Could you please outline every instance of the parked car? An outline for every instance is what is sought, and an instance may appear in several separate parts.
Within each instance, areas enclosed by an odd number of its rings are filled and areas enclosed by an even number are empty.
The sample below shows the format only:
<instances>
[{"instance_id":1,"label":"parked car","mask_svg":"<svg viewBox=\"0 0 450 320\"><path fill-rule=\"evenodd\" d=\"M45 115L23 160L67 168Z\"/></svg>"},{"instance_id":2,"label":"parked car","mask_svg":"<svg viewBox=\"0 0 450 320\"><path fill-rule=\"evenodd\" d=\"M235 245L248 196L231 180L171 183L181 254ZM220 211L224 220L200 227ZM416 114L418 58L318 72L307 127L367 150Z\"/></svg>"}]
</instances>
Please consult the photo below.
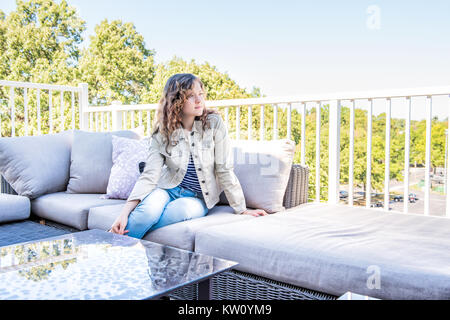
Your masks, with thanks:
<instances>
[{"instance_id":1,"label":"parked car","mask_svg":"<svg viewBox=\"0 0 450 320\"><path fill-rule=\"evenodd\" d=\"M415 193L410 193L409 196L409 202L411 203L415 203L418 199L419 201L419 199Z\"/></svg>"},{"instance_id":2,"label":"parked car","mask_svg":"<svg viewBox=\"0 0 450 320\"><path fill-rule=\"evenodd\" d=\"M371 203L371 207L383 207L383 202L378 200L373 201Z\"/></svg>"},{"instance_id":3,"label":"parked car","mask_svg":"<svg viewBox=\"0 0 450 320\"><path fill-rule=\"evenodd\" d=\"M361 191L359 191L355 193L355 197L360 197L365 198L365 192Z\"/></svg>"},{"instance_id":4,"label":"parked car","mask_svg":"<svg viewBox=\"0 0 450 320\"><path fill-rule=\"evenodd\" d=\"M339 191L339 193L340 199L344 199L348 198L348 192L344 190L343 190Z\"/></svg>"},{"instance_id":5,"label":"parked car","mask_svg":"<svg viewBox=\"0 0 450 320\"><path fill-rule=\"evenodd\" d=\"M404 198L403 199L403 195L396 195L398 194L394 195L393 194L392 198L394 202L403 202Z\"/></svg>"}]
</instances>

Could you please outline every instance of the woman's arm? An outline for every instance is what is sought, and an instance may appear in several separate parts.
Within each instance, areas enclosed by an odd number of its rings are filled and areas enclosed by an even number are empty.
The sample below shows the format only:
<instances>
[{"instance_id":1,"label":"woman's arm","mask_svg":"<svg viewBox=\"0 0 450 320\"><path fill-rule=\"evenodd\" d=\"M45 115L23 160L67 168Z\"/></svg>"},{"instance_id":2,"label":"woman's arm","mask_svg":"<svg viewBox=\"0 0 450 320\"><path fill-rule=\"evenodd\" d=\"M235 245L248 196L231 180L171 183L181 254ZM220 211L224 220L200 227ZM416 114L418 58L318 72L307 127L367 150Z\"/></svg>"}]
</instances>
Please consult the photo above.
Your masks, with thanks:
<instances>
[{"instance_id":1,"label":"woman's arm","mask_svg":"<svg viewBox=\"0 0 450 320\"><path fill-rule=\"evenodd\" d=\"M149 157L146 162L145 168L137 181L120 214L114 222L110 230L111 232L119 234L125 234L129 232L125 228L127 224L129 215L145 197L147 195L155 188L158 182L164 162L164 157L159 152L159 145L154 135L151 141Z\"/></svg>"},{"instance_id":2,"label":"woman's arm","mask_svg":"<svg viewBox=\"0 0 450 320\"><path fill-rule=\"evenodd\" d=\"M150 151L143 173L141 174L127 200L127 202L134 200L139 200L138 202L142 201L156 186L159 180L164 162L164 158L159 151L159 142L155 134L151 140Z\"/></svg>"}]
</instances>

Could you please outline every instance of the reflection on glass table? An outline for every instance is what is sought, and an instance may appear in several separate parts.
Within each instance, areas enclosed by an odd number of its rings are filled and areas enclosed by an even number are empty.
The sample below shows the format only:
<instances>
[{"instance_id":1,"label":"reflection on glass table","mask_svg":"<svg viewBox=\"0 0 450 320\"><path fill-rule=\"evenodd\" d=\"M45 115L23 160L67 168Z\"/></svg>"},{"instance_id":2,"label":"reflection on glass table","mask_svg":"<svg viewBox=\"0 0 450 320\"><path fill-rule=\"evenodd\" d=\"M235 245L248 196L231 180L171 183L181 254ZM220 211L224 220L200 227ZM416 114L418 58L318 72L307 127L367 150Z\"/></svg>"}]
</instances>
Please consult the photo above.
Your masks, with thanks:
<instances>
[{"instance_id":1,"label":"reflection on glass table","mask_svg":"<svg viewBox=\"0 0 450 320\"><path fill-rule=\"evenodd\" d=\"M174 290L193 283L199 283L199 298L209 299L209 279L219 273L232 269L238 263L129 237L117 235L99 230L90 230L32 242L28 242L0 248L0 299L33 299L37 300L46 299L56 300L67 299L71 300L86 299L156 299L166 295Z\"/></svg>"}]
</instances>

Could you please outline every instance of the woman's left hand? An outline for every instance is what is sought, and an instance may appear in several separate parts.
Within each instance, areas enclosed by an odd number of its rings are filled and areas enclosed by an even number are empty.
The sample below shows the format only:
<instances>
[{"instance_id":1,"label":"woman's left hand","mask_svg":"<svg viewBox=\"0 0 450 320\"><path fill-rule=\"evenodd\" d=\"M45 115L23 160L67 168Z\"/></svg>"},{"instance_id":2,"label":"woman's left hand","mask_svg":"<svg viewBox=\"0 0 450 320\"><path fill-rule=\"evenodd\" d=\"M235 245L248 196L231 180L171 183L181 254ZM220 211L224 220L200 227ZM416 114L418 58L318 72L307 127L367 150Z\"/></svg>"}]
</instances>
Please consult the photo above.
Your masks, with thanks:
<instances>
[{"instance_id":1,"label":"woman's left hand","mask_svg":"<svg viewBox=\"0 0 450 320\"><path fill-rule=\"evenodd\" d=\"M241 213L244 214L251 215L256 217L268 215L264 210L260 209L257 209L253 210L247 210Z\"/></svg>"}]
</instances>

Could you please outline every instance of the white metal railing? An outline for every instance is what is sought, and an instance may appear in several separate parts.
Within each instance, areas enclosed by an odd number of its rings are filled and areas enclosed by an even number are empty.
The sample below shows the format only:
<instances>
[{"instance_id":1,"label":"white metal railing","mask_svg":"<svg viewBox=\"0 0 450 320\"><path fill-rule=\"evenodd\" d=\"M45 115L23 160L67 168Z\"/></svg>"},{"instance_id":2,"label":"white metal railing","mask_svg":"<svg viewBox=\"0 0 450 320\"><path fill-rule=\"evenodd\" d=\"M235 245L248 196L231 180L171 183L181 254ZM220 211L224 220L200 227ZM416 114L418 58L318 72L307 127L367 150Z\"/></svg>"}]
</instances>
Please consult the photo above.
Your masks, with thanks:
<instances>
[{"instance_id":1,"label":"white metal railing","mask_svg":"<svg viewBox=\"0 0 450 320\"><path fill-rule=\"evenodd\" d=\"M426 96L427 124L426 154L425 165L426 170L425 179L425 198L424 215L430 215L430 184L431 146L432 96L441 95L450 96L450 86L442 87L421 88L363 92L357 92L279 97L240 99L213 101L207 101L207 107L223 109L225 122L228 127L230 107L236 110L236 122L235 126L236 138L241 138L241 108L246 107L248 111L248 123L251 124L253 107L260 106L260 130L259 139L263 141L265 133L264 122L264 111L268 105L272 107L273 113L273 139L284 138L279 136L278 117L279 105L286 105L288 112L286 125L287 137L291 138L291 125L292 104L300 104L301 118L301 163L306 164L306 130L305 126L306 104L311 103L316 106L315 189L314 201L319 202L321 198L320 166L321 116L320 110L326 102L329 106L329 140L328 187L328 203L338 203L340 198L339 194L340 184L340 154L341 106L343 101L350 102L350 144L349 167L349 196L348 205L353 206L354 182L354 154L355 102L359 100L365 100L369 102L367 128L367 166L366 191L366 207L370 208L371 204L372 138L373 104L374 100L384 100L386 107L385 164L384 201L383 208L389 208L390 198L389 186L390 180L390 166L391 152L390 148L391 136L391 121L392 99L397 98L404 98L408 105L406 116L405 149L404 212L408 212L409 179L411 106L411 98ZM137 112L141 115L143 111L156 110L158 104L125 106L119 105L104 107L89 107L88 112L112 112L113 124L113 129L124 128L123 113L133 111ZM253 137L252 126L248 125L248 138ZM446 215L450 217L450 205L446 206ZM450 179L447 175L447 185ZM450 201L448 196L445 201Z\"/></svg>"},{"instance_id":2,"label":"white metal railing","mask_svg":"<svg viewBox=\"0 0 450 320\"><path fill-rule=\"evenodd\" d=\"M76 114L81 114L82 104L84 102L86 107L88 102L87 91L87 85L83 84L77 87L69 86L32 83L0 80L0 88L4 91L9 91L9 96L8 103L2 102L2 109L7 107L9 111L7 115L10 122L10 136L16 136L16 129L18 124L23 126L25 136L29 135L29 129L30 121L29 117L30 111L36 115L36 121L37 135L43 134L42 130L43 114L46 114L48 125L47 133L55 132L54 121L59 121L60 125L59 131L67 129L66 120L66 113L70 118L70 125L74 130L76 127ZM41 96L44 91L48 96L46 111L41 108L42 102ZM18 123L17 115L19 106L23 111L23 120L20 118L21 123ZM34 92L34 104L30 106L30 98ZM59 93L59 102L55 100L54 93ZM78 101L79 109L75 107L78 94ZM1 121L4 117L2 113L0 120L0 128L2 128ZM65 93L69 93L71 98L67 99ZM56 106L55 101L59 106L59 110L55 110ZM20 99L20 105L15 101ZM0 130L0 137L2 134L2 130ZM87 96L82 96L84 92ZM19 92L18 96L15 92Z\"/></svg>"},{"instance_id":3,"label":"white metal railing","mask_svg":"<svg viewBox=\"0 0 450 320\"><path fill-rule=\"evenodd\" d=\"M360 92L354 92L274 97L207 101L207 107L223 110L225 124L230 127L230 108L234 108L236 117L235 134L238 140L241 136L241 108L247 108L248 126L247 138L252 140L255 136L252 127L253 112L259 105L260 117L259 140L265 140L265 108L271 107L274 118L272 139L283 138L279 134L279 122L278 115L280 106L284 106L287 113L286 126L286 137L292 138L292 121L291 116L294 111L293 106L297 105L295 110L301 114L300 155L301 163L306 165L306 124L307 104L312 105L316 108L315 175L315 195L313 199L317 202L321 201L320 163L321 141L321 109L326 103L329 107L328 176L328 204L339 204L340 172L341 107L343 102L349 103L350 114L349 183L349 198L348 205L353 206L354 180L355 104L359 101L368 102L367 122L366 207L371 208L372 130L374 101L384 101L386 115L384 204L383 209L388 211L390 199L389 189L391 152L390 148L392 99L404 99L407 105L405 134L404 199L403 212L408 213L410 152L411 100L415 97L426 97L426 121L425 180L424 215L430 215L430 188L432 97L437 96L446 96L447 104L450 110L450 86L436 87ZM37 97L42 90L61 92L60 107L63 108L63 92L72 92L72 112L75 112L74 94L78 94L79 118L79 129L94 131L108 131L134 128L136 124L146 126L146 135L150 134L151 120L155 115L158 104L124 105L117 103L101 107L88 105L88 88L86 84L81 84L77 87L61 86L4 81L0 81L0 86L24 89L24 110L28 109L27 96L27 89L37 90ZM12 134L14 137L14 89L10 89L10 106ZM52 126L53 113L52 94L48 103L49 125ZM450 218L450 197L446 196L446 216ZM446 185L450 184L450 175L446 175ZM72 127L76 127L75 115L73 116ZM60 117L64 117L64 112L60 111ZM37 99L37 107L39 110L39 99ZM450 157L445 160L450 163Z\"/></svg>"}]
</instances>

